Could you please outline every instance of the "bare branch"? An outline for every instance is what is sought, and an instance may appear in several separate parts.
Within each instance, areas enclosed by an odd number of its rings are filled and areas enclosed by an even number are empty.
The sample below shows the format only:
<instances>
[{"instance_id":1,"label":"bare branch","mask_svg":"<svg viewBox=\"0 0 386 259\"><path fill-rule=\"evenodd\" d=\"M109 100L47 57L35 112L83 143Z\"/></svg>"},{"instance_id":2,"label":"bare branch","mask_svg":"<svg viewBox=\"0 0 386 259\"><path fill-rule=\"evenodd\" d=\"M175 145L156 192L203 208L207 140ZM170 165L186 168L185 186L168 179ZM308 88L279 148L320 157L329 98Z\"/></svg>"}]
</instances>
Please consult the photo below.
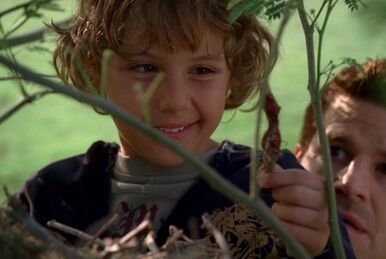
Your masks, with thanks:
<instances>
[{"instance_id":1,"label":"bare branch","mask_svg":"<svg viewBox=\"0 0 386 259\"><path fill-rule=\"evenodd\" d=\"M147 229L147 230L151 228L151 223L150 221L146 219L147 220L142 221L139 225L124 236L120 239L118 243L120 244L124 244L126 243L135 236L136 236L143 231Z\"/></svg>"},{"instance_id":2,"label":"bare branch","mask_svg":"<svg viewBox=\"0 0 386 259\"><path fill-rule=\"evenodd\" d=\"M155 241L155 233L152 231L150 231L145 238L145 240L144 241L147 246L151 252L155 254L160 252L160 250Z\"/></svg>"},{"instance_id":3,"label":"bare branch","mask_svg":"<svg viewBox=\"0 0 386 259\"><path fill-rule=\"evenodd\" d=\"M67 234L69 234L78 238L81 239L89 241L93 239L93 237L90 235L77 229L65 225L60 223L55 220L51 220L47 222L47 226L61 231ZM94 238L94 243L95 242L102 247L106 246L105 245L104 242L100 239L96 238Z\"/></svg>"},{"instance_id":4,"label":"bare branch","mask_svg":"<svg viewBox=\"0 0 386 259\"><path fill-rule=\"evenodd\" d=\"M85 247L87 247L91 245L95 240L97 238L109 227L117 220L119 215L116 212L112 217L107 220L102 226L92 237L86 244Z\"/></svg>"}]
</instances>

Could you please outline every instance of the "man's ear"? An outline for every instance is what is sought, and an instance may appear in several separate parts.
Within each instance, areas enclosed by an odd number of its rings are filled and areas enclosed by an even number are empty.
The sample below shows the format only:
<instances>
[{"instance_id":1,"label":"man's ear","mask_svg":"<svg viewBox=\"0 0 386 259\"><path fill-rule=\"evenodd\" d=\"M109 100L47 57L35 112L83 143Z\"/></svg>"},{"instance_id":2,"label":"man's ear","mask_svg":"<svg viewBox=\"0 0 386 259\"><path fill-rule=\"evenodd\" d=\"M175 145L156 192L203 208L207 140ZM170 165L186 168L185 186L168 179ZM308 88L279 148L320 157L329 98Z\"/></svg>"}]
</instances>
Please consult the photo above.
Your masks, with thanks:
<instances>
[{"instance_id":1,"label":"man's ear","mask_svg":"<svg viewBox=\"0 0 386 259\"><path fill-rule=\"evenodd\" d=\"M298 142L295 146L294 150L294 154L297 159L299 160L301 159L303 155L303 151L300 144Z\"/></svg>"}]
</instances>

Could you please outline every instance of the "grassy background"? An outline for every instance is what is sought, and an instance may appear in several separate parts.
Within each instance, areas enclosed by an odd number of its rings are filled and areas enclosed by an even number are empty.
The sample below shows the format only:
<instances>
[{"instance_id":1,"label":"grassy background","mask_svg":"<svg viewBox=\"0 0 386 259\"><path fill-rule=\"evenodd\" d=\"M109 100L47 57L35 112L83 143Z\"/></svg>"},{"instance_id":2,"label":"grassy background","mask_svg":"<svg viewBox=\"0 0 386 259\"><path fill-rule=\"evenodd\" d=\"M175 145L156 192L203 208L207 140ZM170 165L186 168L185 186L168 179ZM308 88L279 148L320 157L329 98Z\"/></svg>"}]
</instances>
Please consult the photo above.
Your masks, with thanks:
<instances>
[{"instance_id":1,"label":"grassy background","mask_svg":"<svg viewBox=\"0 0 386 259\"><path fill-rule=\"evenodd\" d=\"M15 192L30 175L48 163L61 158L84 152L91 143L99 138L108 141L117 141L117 134L109 116L100 116L87 106L58 95L48 95L42 99L24 108L11 118L0 125L0 185L6 185L11 192ZM305 45L304 38L298 18L296 14L292 17L280 47L281 56L271 78L271 84L274 92L282 108L280 119L283 141L283 148L292 149L296 142L301 124L304 108L309 99L306 88L307 78ZM361 62L368 58L385 57L386 43L386 32L375 29L383 27L367 26L372 23L368 18L360 13L351 13L341 2L331 17L326 35L324 49L325 53L323 61L324 65L330 60L338 61L345 57L354 58ZM225 115L223 121L214 135L214 139L221 140L226 138L244 144L251 145L255 128L255 114L238 112L234 116L233 112ZM30 47L25 46L14 49L18 61L42 73L54 73L50 63L51 53L43 51L33 51ZM0 81L0 114L20 99L20 94L16 84L9 81ZM73 11L74 1L62 1L66 12L45 12L44 22L59 21ZM27 24L20 33L29 29L41 27L41 19L36 19ZM0 1L0 11L23 0L13 1ZM48 37L47 42L35 44L31 47L42 46L52 49L53 43L53 38ZM15 20L7 18L1 21L5 29L10 27ZM4 67L0 67L0 78L9 74ZM30 93L41 88L34 86L28 86ZM4 200L4 193L0 190L0 202ZM276 28L276 24L267 25L273 30Z\"/></svg>"}]
</instances>

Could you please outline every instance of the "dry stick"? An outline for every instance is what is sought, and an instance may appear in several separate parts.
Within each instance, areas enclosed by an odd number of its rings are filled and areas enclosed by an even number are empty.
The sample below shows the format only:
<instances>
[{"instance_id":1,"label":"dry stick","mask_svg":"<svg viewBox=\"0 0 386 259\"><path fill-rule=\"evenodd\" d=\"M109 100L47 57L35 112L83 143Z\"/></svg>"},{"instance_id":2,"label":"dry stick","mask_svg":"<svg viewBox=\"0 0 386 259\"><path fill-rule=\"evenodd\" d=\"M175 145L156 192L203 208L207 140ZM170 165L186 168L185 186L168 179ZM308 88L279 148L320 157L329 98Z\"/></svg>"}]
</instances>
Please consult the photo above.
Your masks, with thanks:
<instances>
[{"instance_id":1,"label":"dry stick","mask_svg":"<svg viewBox=\"0 0 386 259\"><path fill-rule=\"evenodd\" d=\"M120 244L124 244L126 243L135 236L142 232L143 231L147 229L150 229L151 225L151 222L147 219L146 219L140 223L137 227L132 230L120 239L118 243Z\"/></svg>"},{"instance_id":2,"label":"dry stick","mask_svg":"<svg viewBox=\"0 0 386 259\"><path fill-rule=\"evenodd\" d=\"M97 107L107 112L118 119L122 120L129 125L141 131L148 136L161 144L192 165L201 175L212 188L226 197L255 212L259 215L262 220L276 232L278 236L288 247L296 258L311 258L305 250L290 234L272 214L270 210L263 201L250 199L246 193L227 181L212 168L187 151L177 143L148 125L136 118L128 114L120 108L97 96L93 96L83 92L73 89L72 87L57 83L49 79L40 77L29 69L6 58L0 55L0 63L15 70L26 80L36 83L54 90L55 92L69 96L81 102L87 103L92 106Z\"/></svg>"},{"instance_id":3,"label":"dry stick","mask_svg":"<svg viewBox=\"0 0 386 259\"><path fill-rule=\"evenodd\" d=\"M254 199L258 197L259 190L257 178L257 171L259 167L257 159L258 159L257 152L259 145L260 134L260 130L262 119L262 108L265 104L265 98L270 88L268 83L269 77L276 62L278 53L279 43L281 40L285 27L288 23L290 13L289 12L289 7L292 2L293 1L289 1L285 7L285 11L273 44L271 53L268 58L268 61L263 74L263 84L262 88L260 92L259 101L256 114L256 126L254 138L254 145L251 151L251 169L250 176L251 174L250 189L250 197Z\"/></svg>"},{"instance_id":4,"label":"dry stick","mask_svg":"<svg viewBox=\"0 0 386 259\"><path fill-rule=\"evenodd\" d=\"M68 234L72 235L81 239L89 241L90 240L93 238L92 236L86 233L79 230L65 225L60 223L55 220L51 220L47 222L47 225L48 227L56 229ZM99 245L103 247L104 247L105 244L104 243L101 239L95 238L95 240L94 241Z\"/></svg>"},{"instance_id":5,"label":"dry stick","mask_svg":"<svg viewBox=\"0 0 386 259\"><path fill-rule=\"evenodd\" d=\"M155 235L154 231L150 231L145 238L145 243L151 252L155 254L160 252L160 250L157 245L155 241Z\"/></svg>"},{"instance_id":6,"label":"dry stick","mask_svg":"<svg viewBox=\"0 0 386 259\"><path fill-rule=\"evenodd\" d=\"M178 229L174 226L170 226L169 229L169 234L171 237L167 239L165 243L161 248L161 249L166 250L176 243L182 236L183 235L183 231L179 229Z\"/></svg>"},{"instance_id":7,"label":"dry stick","mask_svg":"<svg viewBox=\"0 0 386 259\"><path fill-rule=\"evenodd\" d=\"M332 242L337 258L346 258L344 249L338 224L337 210L332 170L328 141L325 133L321 103L319 96L319 89L317 89L316 78L314 49L313 34L313 29L309 24L307 18L303 0L298 0L298 12L305 36L307 52L308 73L308 88L311 96L313 109L314 109L316 121L322 153L326 183L329 214L329 222L331 233Z\"/></svg>"},{"instance_id":8,"label":"dry stick","mask_svg":"<svg viewBox=\"0 0 386 259\"><path fill-rule=\"evenodd\" d=\"M170 227L169 225L169 235L171 236L165 243L161 248L164 250L166 250L176 243L179 239L181 239L190 244L194 243L194 241L185 235L183 234L183 230L178 229L176 226L171 225Z\"/></svg>"},{"instance_id":9,"label":"dry stick","mask_svg":"<svg viewBox=\"0 0 386 259\"><path fill-rule=\"evenodd\" d=\"M210 231L215 239L221 250L225 259L231 259L231 257L228 245L224 237L220 231L212 224L209 214L205 213L202 216L203 223L203 227L204 227Z\"/></svg>"},{"instance_id":10,"label":"dry stick","mask_svg":"<svg viewBox=\"0 0 386 259\"><path fill-rule=\"evenodd\" d=\"M116 213L106 221L92 237L86 244L85 247L87 247L91 245L94 241L97 238L109 227L118 219L119 215Z\"/></svg>"}]
</instances>

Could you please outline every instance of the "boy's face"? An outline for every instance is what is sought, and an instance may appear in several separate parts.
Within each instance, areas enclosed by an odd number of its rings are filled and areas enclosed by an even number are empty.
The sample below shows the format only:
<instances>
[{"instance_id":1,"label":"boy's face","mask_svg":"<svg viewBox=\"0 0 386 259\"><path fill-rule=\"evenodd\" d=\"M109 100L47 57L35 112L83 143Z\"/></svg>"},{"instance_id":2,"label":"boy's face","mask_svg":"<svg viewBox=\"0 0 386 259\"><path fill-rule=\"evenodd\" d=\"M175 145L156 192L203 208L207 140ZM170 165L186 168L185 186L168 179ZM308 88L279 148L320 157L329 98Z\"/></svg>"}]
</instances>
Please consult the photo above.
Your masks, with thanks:
<instances>
[{"instance_id":1,"label":"boy's face","mask_svg":"<svg viewBox=\"0 0 386 259\"><path fill-rule=\"evenodd\" d=\"M144 120L144 113L138 99L138 92L132 87L140 82L145 92L157 73L164 72L164 78L158 86L148 104L148 108L153 127L172 139L194 154L198 154L215 147L216 143L209 138L218 125L221 119L224 110L226 97L230 82L230 73L223 51L223 37L207 32L202 35L201 44L197 50L193 52L188 48L176 44L174 52L151 46L143 53L134 54L125 59L115 55L110 59L107 92L108 99L135 117ZM179 164L183 161L176 155L139 131L114 118L120 135L121 147L121 153L131 157L140 157L157 164L167 166Z\"/></svg>"},{"instance_id":2,"label":"boy's face","mask_svg":"<svg viewBox=\"0 0 386 259\"><path fill-rule=\"evenodd\" d=\"M345 95L338 95L327 110L324 116L325 127L330 146L331 158L335 175L335 187L338 207L342 214L357 258L386 258L386 205L385 201L386 191L386 109L365 101L351 98ZM307 150L296 153L301 159L302 165L311 172L323 174L323 167L318 137L314 136Z\"/></svg>"}]
</instances>

